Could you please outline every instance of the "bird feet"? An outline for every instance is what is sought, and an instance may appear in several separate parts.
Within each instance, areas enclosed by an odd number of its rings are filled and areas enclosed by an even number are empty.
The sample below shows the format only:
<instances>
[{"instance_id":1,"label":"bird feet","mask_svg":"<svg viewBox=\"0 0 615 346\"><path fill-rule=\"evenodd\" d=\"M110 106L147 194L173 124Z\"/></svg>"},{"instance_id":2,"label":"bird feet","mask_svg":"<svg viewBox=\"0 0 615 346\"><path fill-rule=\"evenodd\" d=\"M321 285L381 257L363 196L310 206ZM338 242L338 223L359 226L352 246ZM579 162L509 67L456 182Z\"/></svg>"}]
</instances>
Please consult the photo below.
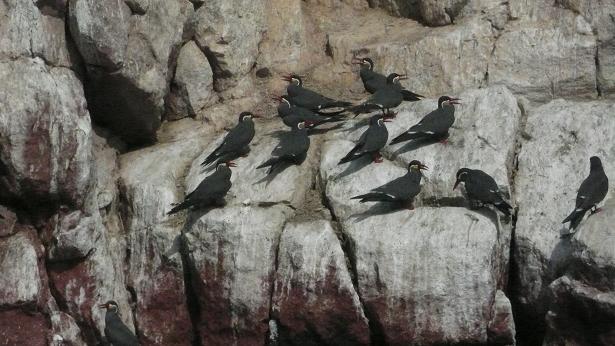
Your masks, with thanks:
<instances>
[{"instance_id":1,"label":"bird feet","mask_svg":"<svg viewBox=\"0 0 615 346\"><path fill-rule=\"evenodd\" d=\"M447 138L443 138L445 139L441 139L439 142L440 144L447 145L449 144L449 142Z\"/></svg>"},{"instance_id":2,"label":"bird feet","mask_svg":"<svg viewBox=\"0 0 615 346\"><path fill-rule=\"evenodd\" d=\"M376 163L382 163L383 161L382 157L380 153L374 153L372 154L373 162Z\"/></svg>"},{"instance_id":3,"label":"bird feet","mask_svg":"<svg viewBox=\"0 0 615 346\"><path fill-rule=\"evenodd\" d=\"M594 207L593 208L590 213L590 216L597 213L601 212L604 209L600 208Z\"/></svg>"}]
</instances>

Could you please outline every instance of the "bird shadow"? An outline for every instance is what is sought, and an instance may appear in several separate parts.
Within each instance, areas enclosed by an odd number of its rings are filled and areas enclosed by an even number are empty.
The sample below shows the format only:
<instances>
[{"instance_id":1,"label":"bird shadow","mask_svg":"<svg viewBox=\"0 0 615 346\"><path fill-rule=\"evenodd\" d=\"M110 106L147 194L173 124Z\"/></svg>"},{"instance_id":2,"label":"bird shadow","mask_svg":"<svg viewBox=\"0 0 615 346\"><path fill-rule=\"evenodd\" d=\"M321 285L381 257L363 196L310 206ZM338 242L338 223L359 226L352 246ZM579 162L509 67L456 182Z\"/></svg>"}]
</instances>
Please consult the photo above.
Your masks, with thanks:
<instances>
[{"instance_id":1,"label":"bird shadow","mask_svg":"<svg viewBox=\"0 0 615 346\"><path fill-rule=\"evenodd\" d=\"M400 147L392 153L396 156L400 155L404 153L416 150L425 146L431 145L437 143L438 143L439 139L435 139L423 138L425 139L420 139L412 140L409 142Z\"/></svg>"},{"instance_id":2,"label":"bird shadow","mask_svg":"<svg viewBox=\"0 0 615 346\"><path fill-rule=\"evenodd\" d=\"M288 162L284 162L279 165L275 167L272 171L267 173L264 177L254 183L253 185L257 185L262 183L265 182L267 187L279 174L280 174L285 170L293 164ZM269 166L265 168L269 169Z\"/></svg>"},{"instance_id":3,"label":"bird shadow","mask_svg":"<svg viewBox=\"0 0 615 346\"><path fill-rule=\"evenodd\" d=\"M372 163L372 159L367 155L363 155L363 156L350 162L350 164L340 173L336 176L335 177L336 180L357 172L371 163Z\"/></svg>"},{"instance_id":4,"label":"bird shadow","mask_svg":"<svg viewBox=\"0 0 615 346\"><path fill-rule=\"evenodd\" d=\"M285 134L288 133L288 130L277 130L270 132L265 135L267 136L279 139Z\"/></svg>"},{"instance_id":5,"label":"bird shadow","mask_svg":"<svg viewBox=\"0 0 615 346\"><path fill-rule=\"evenodd\" d=\"M368 125L369 125L370 121L370 118L363 118L365 119L361 119L355 123L351 126L343 130L342 132L353 132L359 129Z\"/></svg>"},{"instance_id":6,"label":"bird shadow","mask_svg":"<svg viewBox=\"0 0 615 346\"><path fill-rule=\"evenodd\" d=\"M360 213L350 215L348 218L354 220L354 224L355 223L361 222L371 217L378 216L386 215L394 213L405 209L401 205L394 203L381 202L377 202L377 203L373 205L365 211Z\"/></svg>"}]
</instances>

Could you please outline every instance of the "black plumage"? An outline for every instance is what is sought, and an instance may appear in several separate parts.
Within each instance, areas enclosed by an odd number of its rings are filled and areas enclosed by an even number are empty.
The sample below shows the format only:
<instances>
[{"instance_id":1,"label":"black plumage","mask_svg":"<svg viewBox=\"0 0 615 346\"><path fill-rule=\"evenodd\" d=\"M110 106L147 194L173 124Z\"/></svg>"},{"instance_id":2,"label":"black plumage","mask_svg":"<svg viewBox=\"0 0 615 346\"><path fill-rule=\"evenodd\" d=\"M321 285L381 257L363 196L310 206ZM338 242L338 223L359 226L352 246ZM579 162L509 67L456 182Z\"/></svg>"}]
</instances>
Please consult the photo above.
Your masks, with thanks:
<instances>
[{"instance_id":1,"label":"black plumage","mask_svg":"<svg viewBox=\"0 0 615 346\"><path fill-rule=\"evenodd\" d=\"M134 333L123 323L118 314L118 304L114 301L109 301L103 304L98 307L106 309L105 320L105 327L104 331L107 341L114 346L138 346L139 344L138 340Z\"/></svg>"},{"instance_id":2,"label":"black plumage","mask_svg":"<svg viewBox=\"0 0 615 346\"><path fill-rule=\"evenodd\" d=\"M593 208L593 212L598 212L597 204L601 202L605 197L608 191L608 178L605 173L600 158L594 156L590 158L590 171L589 175L582 183L578 191L576 199L575 208L568 217L565 218L562 223L570 222L570 229L575 229L580 223L587 211Z\"/></svg>"},{"instance_id":3,"label":"black plumage","mask_svg":"<svg viewBox=\"0 0 615 346\"><path fill-rule=\"evenodd\" d=\"M481 206L485 204L492 205L506 215L510 217L512 206L503 199L502 194L495 180L489 175L483 171L477 169L461 168L456 172L456 181L453 188L454 190L462 182L464 183L467 196L470 201L472 206Z\"/></svg>"},{"instance_id":4,"label":"black plumage","mask_svg":"<svg viewBox=\"0 0 615 346\"><path fill-rule=\"evenodd\" d=\"M296 128L297 124L304 121L307 128L313 128L326 123L337 122L346 120L342 117L336 116L324 116L305 108L299 107L291 104L287 96L285 95L274 99L280 102L277 109L279 117L281 117L284 124L291 128Z\"/></svg>"},{"instance_id":5,"label":"black plumage","mask_svg":"<svg viewBox=\"0 0 615 346\"><path fill-rule=\"evenodd\" d=\"M206 177L193 191L186 195L184 201L174 206L167 214L170 215L191 207L201 208L213 205L221 205L225 196L231 187L231 183L230 179L232 173L230 167L235 167L234 163L229 161L230 162L222 162L218 164L214 173Z\"/></svg>"},{"instance_id":6,"label":"black plumage","mask_svg":"<svg viewBox=\"0 0 615 346\"><path fill-rule=\"evenodd\" d=\"M287 87L288 98L294 105L312 110L313 111L320 111L329 108L346 107L351 106L351 103L344 101L340 101L329 98L309 89L303 87L303 82L301 77L292 73L291 75L282 78L290 83Z\"/></svg>"},{"instance_id":7,"label":"black plumage","mask_svg":"<svg viewBox=\"0 0 615 346\"><path fill-rule=\"evenodd\" d=\"M305 122L299 122L291 131L284 134L281 138L279 143L272 152L272 157L256 168L270 167L267 173L268 174L272 173L276 168L286 164L292 164L299 165L306 159L310 144Z\"/></svg>"},{"instance_id":8,"label":"black plumage","mask_svg":"<svg viewBox=\"0 0 615 346\"><path fill-rule=\"evenodd\" d=\"M369 58L360 58L362 59L353 58L352 63L361 65L360 74L361 79L366 90L367 91L372 94L387 85L387 77L377 72L373 71L374 65L373 61ZM423 96L407 90L400 84L395 85L401 90L403 101L418 101L425 96Z\"/></svg>"},{"instance_id":9,"label":"black plumage","mask_svg":"<svg viewBox=\"0 0 615 346\"><path fill-rule=\"evenodd\" d=\"M239 117L239 122L234 128L229 131L223 141L204 161L201 165L208 165L217 162L224 162L233 160L249 152L249 145L254 137L255 133L253 118L257 118L261 117L250 112L242 112Z\"/></svg>"},{"instance_id":10,"label":"black plumage","mask_svg":"<svg viewBox=\"0 0 615 346\"><path fill-rule=\"evenodd\" d=\"M371 154L375 163L382 162L380 155L380 150L385 146L388 139L388 131L385 125L389 118L381 114L376 114L370 120L370 124L367 130L363 133L354 147L347 155L340 160L338 164L342 164L359 158L367 154Z\"/></svg>"},{"instance_id":11,"label":"black plumage","mask_svg":"<svg viewBox=\"0 0 615 346\"><path fill-rule=\"evenodd\" d=\"M405 175L379 187L372 189L369 193L353 197L350 199L360 199L360 203L371 202L386 202L407 205L409 209L413 209L413 202L415 197L417 196L421 189L420 183L422 176L421 170L427 169L427 167L418 160L414 160L409 163L408 171Z\"/></svg>"},{"instance_id":12,"label":"black plumage","mask_svg":"<svg viewBox=\"0 0 615 346\"><path fill-rule=\"evenodd\" d=\"M391 141L391 145L410 140L423 139L444 139L448 136L448 132L455 120L454 112L455 112L454 104L459 104L459 99L446 96L441 96L438 101L438 108L435 110L427 114L423 119L403 133L398 136Z\"/></svg>"},{"instance_id":13,"label":"black plumage","mask_svg":"<svg viewBox=\"0 0 615 346\"><path fill-rule=\"evenodd\" d=\"M377 110L382 110L383 114L386 112L389 113L391 108L394 108L400 105L403 100L403 96L400 89L396 83L401 79L405 79L405 75L400 75L396 73L392 73L387 78L385 86L375 91L374 94L363 103L349 109L356 115L363 113L368 113Z\"/></svg>"}]
</instances>

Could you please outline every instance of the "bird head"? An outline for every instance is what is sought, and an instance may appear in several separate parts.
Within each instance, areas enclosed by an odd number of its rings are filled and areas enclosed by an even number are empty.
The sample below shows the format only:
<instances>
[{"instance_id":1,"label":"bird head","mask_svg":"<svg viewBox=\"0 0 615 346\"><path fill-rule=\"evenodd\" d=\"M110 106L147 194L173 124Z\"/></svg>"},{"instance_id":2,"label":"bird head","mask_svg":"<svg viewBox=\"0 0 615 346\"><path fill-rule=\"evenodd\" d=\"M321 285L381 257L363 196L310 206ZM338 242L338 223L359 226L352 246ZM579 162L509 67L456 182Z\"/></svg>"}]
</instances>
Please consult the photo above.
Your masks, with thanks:
<instances>
[{"instance_id":1,"label":"bird head","mask_svg":"<svg viewBox=\"0 0 615 346\"><path fill-rule=\"evenodd\" d=\"M462 104L458 101L460 101L460 99L447 96L441 96L438 100L438 108L442 108L444 106L451 106L457 104Z\"/></svg>"},{"instance_id":2,"label":"bird head","mask_svg":"<svg viewBox=\"0 0 615 346\"><path fill-rule=\"evenodd\" d=\"M235 167L237 166L234 162L229 160L230 161L226 161L218 163L217 168L218 169L225 169L229 167Z\"/></svg>"},{"instance_id":3,"label":"bird head","mask_svg":"<svg viewBox=\"0 0 615 346\"><path fill-rule=\"evenodd\" d=\"M464 182L466 181L468 173L470 172L470 169L466 168L462 168L458 170L456 174L456 181L454 185L453 190L455 190L459 184L459 183Z\"/></svg>"},{"instance_id":4,"label":"bird head","mask_svg":"<svg viewBox=\"0 0 615 346\"><path fill-rule=\"evenodd\" d=\"M406 75L401 75L396 73L392 73L387 76L387 83L390 84L395 84L399 82L400 80L404 80L407 79Z\"/></svg>"},{"instance_id":5,"label":"bird head","mask_svg":"<svg viewBox=\"0 0 615 346\"><path fill-rule=\"evenodd\" d=\"M284 95L280 96L276 96L272 97L272 99L277 101L281 104L285 104L290 107L291 105L288 95Z\"/></svg>"},{"instance_id":6,"label":"bird head","mask_svg":"<svg viewBox=\"0 0 615 346\"><path fill-rule=\"evenodd\" d=\"M101 304L100 303L99 308L109 310L107 311L117 312L118 310L118 305L115 301L111 300L103 304Z\"/></svg>"},{"instance_id":7,"label":"bird head","mask_svg":"<svg viewBox=\"0 0 615 346\"><path fill-rule=\"evenodd\" d=\"M593 170L602 168L602 163L600 158L596 156L592 156L591 158L590 156L590 170Z\"/></svg>"},{"instance_id":8,"label":"bird head","mask_svg":"<svg viewBox=\"0 0 615 346\"><path fill-rule=\"evenodd\" d=\"M282 77L282 80L284 80L288 82L298 86L302 86L303 85L303 81L302 80L303 76L300 76L296 74L290 74Z\"/></svg>"},{"instance_id":9,"label":"bird head","mask_svg":"<svg viewBox=\"0 0 615 346\"><path fill-rule=\"evenodd\" d=\"M369 67L369 70L373 70L374 65L373 61L369 58L359 58L353 57L351 63L354 64L358 64L360 65Z\"/></svg>"},{"instance_id":10,"label":"bird head","mask_svg":"<svg viewBox=\"0 0 615 346\"><path fill-rule=\"evenodd\" d=\"M426 170L429 168L418 160L413 160L409 163L408 168L409 171L413 170L417 171Z\"/></svg>"},{"instance_id":11,"label":"bird head","mask_svg":"<svg viewBox=\"0 0 615 346\"><path fill-rule=\"evenodd\" d=\"M374 115L370 120L370 125L375 125L382 126L386 125L383 123L387 122L390 122L393 117L384 115L382 114L376 114L378 115Z\"/></svg>"},{"instance_id":12,"label":"bird head","mask_svg":"<svg viewBox=\"0 0 615 346\"><path fill-rule=\"evenodd\" d=\"M301 121L296 124L296 129L299 130L303 130L307 128L308 127L313 124L312 122L308 121Z\"/></svg>"},{"instance_id":13,"label":"bird head","mask_svg":"<svg viewBox=\"0 0 615 346\"><path fill-rule=\"evenodd\" d=\"M251 120L254 118L262 118L262 116L255 114L251 112L245 111L246 112L242 112L239 117L239 122L243 122L246 121Z\"/></svg>"}]
</instances>

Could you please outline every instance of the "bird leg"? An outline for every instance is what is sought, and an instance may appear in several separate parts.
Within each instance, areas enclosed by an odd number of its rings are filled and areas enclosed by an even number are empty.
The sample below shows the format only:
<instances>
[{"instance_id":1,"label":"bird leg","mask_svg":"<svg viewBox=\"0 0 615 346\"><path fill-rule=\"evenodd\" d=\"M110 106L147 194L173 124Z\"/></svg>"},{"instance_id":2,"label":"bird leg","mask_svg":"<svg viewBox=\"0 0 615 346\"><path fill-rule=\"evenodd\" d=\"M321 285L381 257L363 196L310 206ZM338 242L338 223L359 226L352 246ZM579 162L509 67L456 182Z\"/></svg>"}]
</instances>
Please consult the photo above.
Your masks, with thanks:
<instances>
[{"instance_id":1,"label":"bird leg","mask_svg":"<svg viewBox=\"0 0 615 346\"><path fill-rule=\"evenodd\" d=\"M376 163L382 163L383 161L381 154L379 152L376 152L372 153L373 162Z\"/></svg>"},{"instance_id":2,"label":"bird leg","mask_svg":"<svg viewBox=\"0 0 615 346\"><path fill-rule=\"evenodd\" d=\"M598 208L595 204L591 209L590 216L594 214L598 213L602 211L602 208Z\"/></svg>"},{"instance_id":3,"label":"bird leg","mask_svg":"<svg viewBox=\"0 0 615 346\"><path fill-rule=\"evenodd\" d=\"M449 138L444 138L440 140L439 143L444 144L442 145L447 145L449 144L448 139Z\"/></svg>"},{"instance_id":4,"label":"bird leg","mask_svg":"<svg viewBox=\"0 0 615 346\"><path fill-rule=\"evenodd\" d=\"M405 203L404 207L408 210L414 210L414 208L413 201L409 201Z\"/></svg>"}]
</instances>

